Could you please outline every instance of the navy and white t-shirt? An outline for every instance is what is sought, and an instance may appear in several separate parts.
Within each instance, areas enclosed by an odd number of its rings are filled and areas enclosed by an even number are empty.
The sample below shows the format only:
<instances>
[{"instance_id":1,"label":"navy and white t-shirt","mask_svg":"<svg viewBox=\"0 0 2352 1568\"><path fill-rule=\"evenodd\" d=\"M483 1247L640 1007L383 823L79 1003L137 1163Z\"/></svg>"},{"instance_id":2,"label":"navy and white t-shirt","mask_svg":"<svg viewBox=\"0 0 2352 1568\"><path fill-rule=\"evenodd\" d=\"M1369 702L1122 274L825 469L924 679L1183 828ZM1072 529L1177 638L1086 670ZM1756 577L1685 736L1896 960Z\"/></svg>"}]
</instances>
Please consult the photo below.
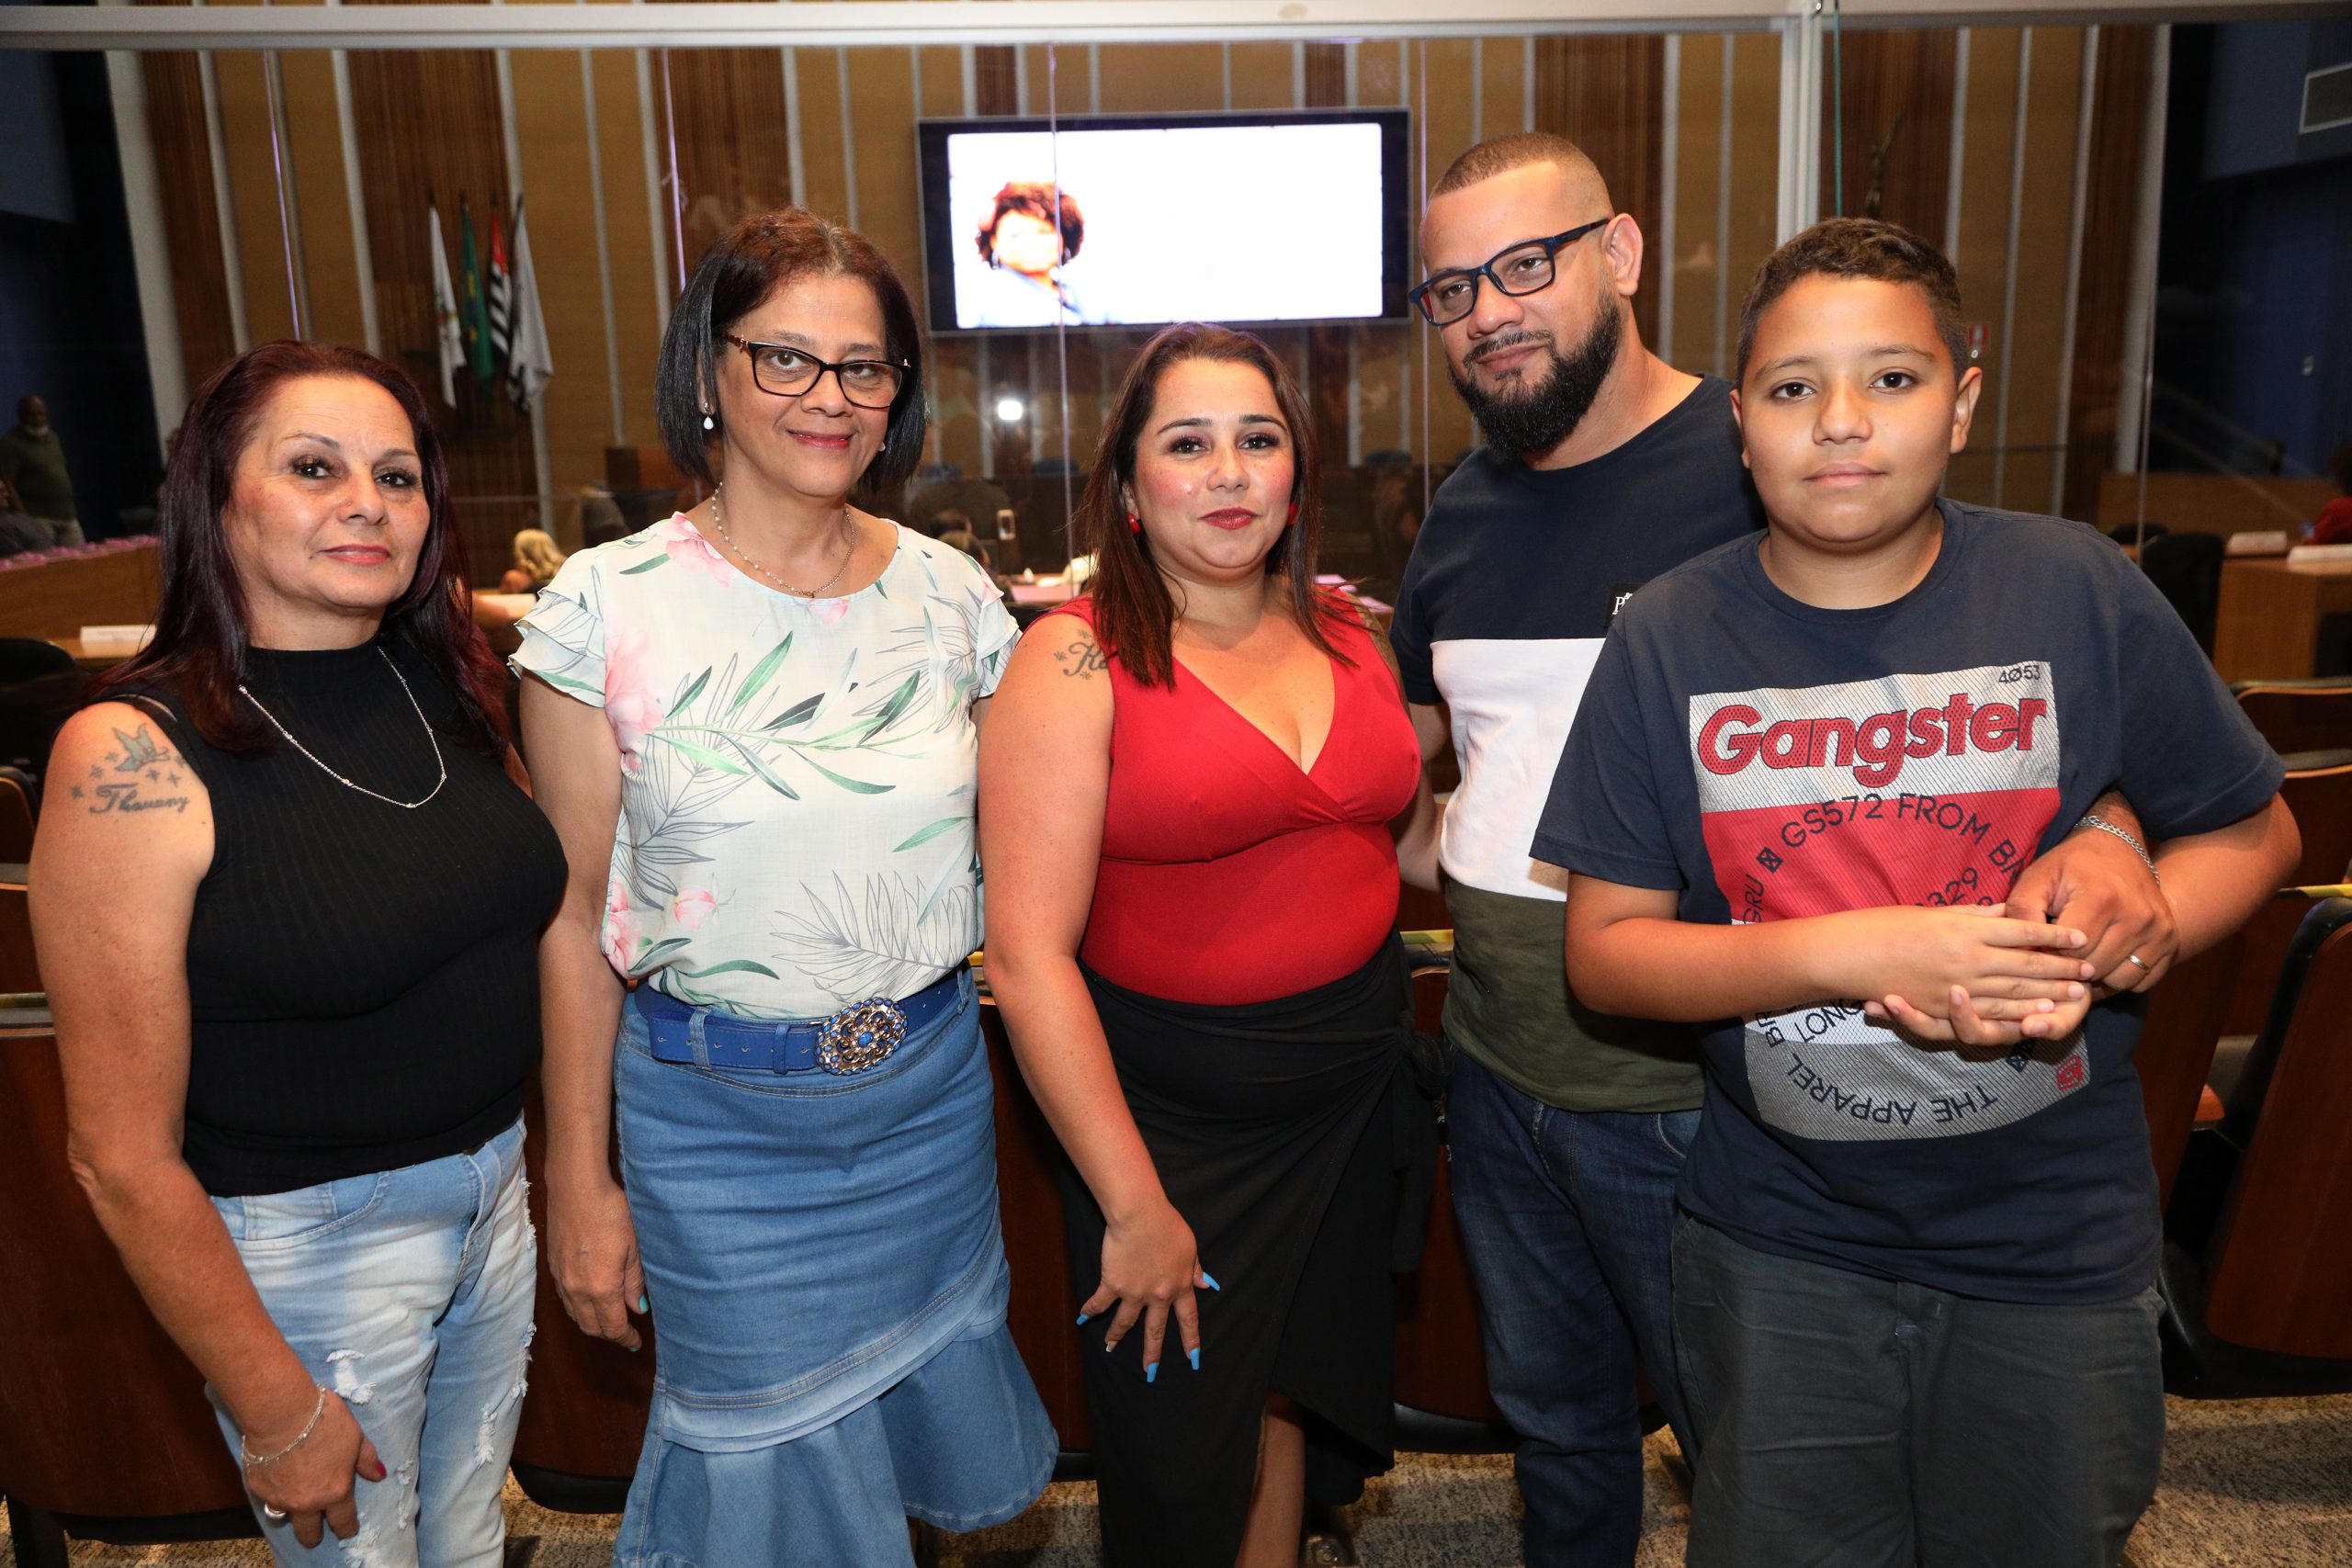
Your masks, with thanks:
<instances>
[{"instance_id":1,"label":"navy and white t-shirt","mask_svg":"<svg viewBox=\"0 0 2352 1568\"><path fill-rule=\"evenodd\" d=\"M1448 705L1461 781L1443 816L1440 849L1456 945L1444 1025L1453 1042L1521 1090L1550 1104L1577 1111L1661 1111L1696 1108L1702 1093L1690 1030L1590 1014L1569 997L1561 963L1565 876L1528 855L1586 682L1613 617L1634 588L1728 540L1756 534L1763 519L1743 464L1728 382L1704 377L1676 407L1612 451L1572 467L1542 470L1481 447L1438 491L1403 579L1391 635L1408 701Z\"/></svg>"},{"instance_id":2,"label":"navy and white t-shirt","mask_svg":"<svg viewBox=\"0 0 2352 1568\"><path fill-rule=\"evenodd\" d=\"M1844 612L1804 605L1770 582L1755 539L1720 548L1645 587L1623 615L1595 671L1554 791L1534 850L1544 860L1617 885L1678 890L1684 921L1744 924L1890 906L2000 903L2024 864L2064 837L2102 791L2119 786L2155 840L2212 831L2264 807L2283 772L2165 600L2119 549L2079 524L1945 502L1939 555L1919 585L1891 604ZM2001 1053L1917 1046L1864 1016L1857 1000L1826 998L1816 1003L1711 1027L1705 1035L1706 1113L1680 1184L1683 1207L1758 1249L1995 1300L2082 1303L2123 1298L2154 1280L2160 1217L2141 1096L2131 1059L2143 1009L2136 997L2098 1004L2075 1036Z\"/></svg>"}]
</instances>

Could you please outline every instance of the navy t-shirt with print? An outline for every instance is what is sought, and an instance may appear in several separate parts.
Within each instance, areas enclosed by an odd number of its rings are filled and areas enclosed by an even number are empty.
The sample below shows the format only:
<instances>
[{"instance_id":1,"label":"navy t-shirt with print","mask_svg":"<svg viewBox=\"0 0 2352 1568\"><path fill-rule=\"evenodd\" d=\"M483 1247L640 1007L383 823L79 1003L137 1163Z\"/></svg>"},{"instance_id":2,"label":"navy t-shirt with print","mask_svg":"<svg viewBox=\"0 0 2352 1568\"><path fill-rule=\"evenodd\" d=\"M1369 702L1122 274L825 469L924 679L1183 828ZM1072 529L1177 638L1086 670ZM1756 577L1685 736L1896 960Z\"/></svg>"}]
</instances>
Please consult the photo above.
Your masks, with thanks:
<instances>
[{"instance_id":1,"label":"navy t-shirt with print","mask_svg":"<svg viewBox=\"0 0 2352 1568\"><path fill-rule=\"evenodd\" d=\"M1630 602L1596 667L1533 848L1539 858L1614 884L1677 891L1682 920L1743 924L1886 906L1999 903L2026 863L2062 839L2105 789L2119 786L2155 840L2219 829L2263 807L2283 773L2166 603L2119 549L2079 524L1946 502L1939 558L1914 590L1883 607L1840 611L1804 605L1770 582L1755 539L1723 547L1652 582ZM2123 1298L2152 1282L2160 1244L2155 1185L2132 1055L2143 1009L2129 997L2097 1005L2075 1036L2000 1054L1920 1047L1868 1021L1856 1001L1836 998L1710 1027L1704 1038L1706 1106L1679 1194L1687 1211L1761 1250L2001 1301L2082 1303Z\"/></svg>"}]
</instances>

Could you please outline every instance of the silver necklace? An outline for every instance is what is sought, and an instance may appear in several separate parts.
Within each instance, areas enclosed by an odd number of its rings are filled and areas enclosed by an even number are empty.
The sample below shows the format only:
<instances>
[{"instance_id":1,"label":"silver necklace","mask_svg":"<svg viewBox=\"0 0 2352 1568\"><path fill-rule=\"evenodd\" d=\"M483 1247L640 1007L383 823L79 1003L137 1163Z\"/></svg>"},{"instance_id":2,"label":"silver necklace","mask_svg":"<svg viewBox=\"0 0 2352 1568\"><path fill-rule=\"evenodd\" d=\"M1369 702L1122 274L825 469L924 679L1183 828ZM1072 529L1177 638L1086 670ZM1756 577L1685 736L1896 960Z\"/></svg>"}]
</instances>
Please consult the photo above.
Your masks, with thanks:
<instances>
[{"instance_id":1,"label":"silver necklace","mask_svg":"<svg viewBox=\"0 0 2352 1568\"><path fill-rule=\"evenodd\" d=\"M310 751L242 682L236 689L244 696L296 750L344 786L388 804L412 810L429 803L445 784L447 777L445 758L433 731L403 675L379 644L377 650L392 671L426 732L435 757L439 776L428 795L415 801L399 800L368 788L338 773Z\"/></svg>"},{"instance_id":2,"label":"silver necklace","mask_svg":"<svg viewBox=\"0 0 2352 1568\"><path fill-rule=\"evenodd\" d=\"M841 514L842 529L846 547L840 565L830 578L814 589L799 589L784 582L733 539L724 523L721 508L724 484L722 479L715 486L712 500L712 519L714 525L735 554L762 577L788 594L812 600L838 582L848 570L855 552L854 537L851 532L850 511L845 504Z\"/></svg>"}]
</instances>

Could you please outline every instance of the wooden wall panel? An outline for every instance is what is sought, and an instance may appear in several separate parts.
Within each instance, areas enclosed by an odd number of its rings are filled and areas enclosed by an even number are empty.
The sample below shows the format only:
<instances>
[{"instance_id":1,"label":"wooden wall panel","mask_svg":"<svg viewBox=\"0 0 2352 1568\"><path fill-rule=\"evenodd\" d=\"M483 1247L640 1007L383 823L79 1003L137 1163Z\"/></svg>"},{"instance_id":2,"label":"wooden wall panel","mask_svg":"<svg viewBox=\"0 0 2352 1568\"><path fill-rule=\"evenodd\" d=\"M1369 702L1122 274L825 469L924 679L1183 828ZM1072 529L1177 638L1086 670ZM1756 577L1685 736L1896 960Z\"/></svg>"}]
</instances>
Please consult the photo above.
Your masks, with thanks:
<instances>
[{"instance_id":1,"label":"wooden wall panel","mask_svg":"<svg viewBox=\"0 0 2352 1568\"><path fill-rule=\"evenodd\" d=\"M254 51L221 51L215 55L220 108L234 220L237 226L249 323L255 343L297 335L277 187L277 147L262 56Z\"/></svg>"},{"instance_id":2,"label":"wooden wall panel","mask_svg":"<svg viewBox=\"0 0 2352 1568\"><path fill-rule=\"evenodd\" d=\"M2066 280L2084 31L2074 28L2035 28L2028 91L2028 114L2018 223L2015 302L2008 334L2011 340L2008 420L2003 436L2008 449L1997 477L1996 504L2032 512L2047 511L2052 503L2060 401Z\"/></svg>"},{"instance_id":3,"label":"wooden wall panel","mask_svg":"<svg viewBox=\"0 0 2352 1568\"><path fill-rule=\"evenodd\" d=\"M593 59L598 112L597 124L587 131L597 137L605 187L608 253L613 274L616 336L624 421L623 446L653 446L661 441L653 414L652 389L662 321L657 310L652 225L648 206L635 51L597 51ZM540 268L592 265L593 250L584 257L559 257L538 251L534 257ZM585 473L559 470L558 482L569 484L604 478L602 460ZM664 268L662 296L670 297L676 288ZM560 362L559 378L567 372Z\"/></svg>"},{"instance_id":4,"label":"wooden wall panel","mask_svg":"<svg viewBox=\"0 0 2352 1568\"><path fill-rule=\"evenodd\" d=\"M2069 427L2069 453L2062 514L2084 520L2097 516L2101 475L2112 467L2131 263L2131 239L2138 216L2138 183L2155 36L2151 27L2103 27L2098 29L2098 56L2080 278Z\"/></svg>"},{"instance_id":5,"label":"wooden wall panel","mask_svg":"<svg viewBox=\"0 0 2352 1568\"><path fill-rule=\"evenodd\" d=\"M225 272L198 57L194 52L150 52L141 56L175 309L188 385L191 390L235 355Z\"/></svg>"},{"instance_id":6,"label":"wooden wall panel","mask_svg":"<svg viewBox=\"0 0 2352 1568\"><path fill-rule=\"evenodd\" d=\"M1947 491L1962 499L1990 503L1993 493L1994 451L2003 437L1994 418L1993 380L2005 367L1998 363L2004 277L2007 266L2007 218L2021 38L2018 28L1973 28L1965 119L1959 244L1953 257L1968 321L1984 328L1985 348L1980 364L1988 384L1969 449L1954 458L1948 477Z\"/></svg>"},{"instance_id":7,"label":"wooden wall panel","mask_svg":"<svg viewBox=\"0 0 2352 1568\"><path fill-rule=\"evenodd\" d=\"M1769 35L1734 35L1734 74L1731 243L1725 258L1728 308L1727 355L1736 350L1737 312L1756 271L1777 245L1780 95L1778 39Z\"/></svg>"},{"instance_id":8,"label":"wooden wall panel","mask_svg":"<svg viewBox=\"0 0 2352 1568\"><path fill-rule=\"evenodd\" d=\"M1230 45L1234 107L1238 109L1283 109L1295 107L1294 47L1286 43L1258 42Z\"/></svg>"},{"instance_id":9,"label":"wooden wall panel","mask_svg":"<svg viewBox=\"0 0 2352 1568\"><path fill-rule=\"evenodd\" d=\"M1601 170L1616 209L1633 215L1645 234L1657 233L1661 210L1663 39L1656 36L1575 36L1543 37L1536 43L1536 128L1576 141ZM1656 340L1656 292L1645 287L1634 298L1635 321L1645 341Z\"/></svg>"},{"instance_id":10,"label":"wooden wall panel","mask_svg":"<svg viewBox=\"0 0 2352 1568\"><path fill-rule=\"evenodd\" d=\"M1824 94L1821 179L1822 212L1882 218L1910 229L1936 244L1942 244L1951 168L1950 141L1957 45L1954 29L1858 31L1844 38L1843 192L1840 199L1835 158L1840 138L1835 93Z\"/></svg>"},{"instance_id":11,"label":"wooden wall panel","mask_svg":"<svg viewBox=\"0 0 2352 1568\"><path fill-rule=\"evenodd\" d=\"M542 395L549 456L548 484L558 495L567 495L605 472L604 448L614 441L607 355L580 56L568 51L515 51L510 58L524 200L536 274L555 373ZM639 292L627 319L639 337L651 329L650 298ZM560 535L576 545L574 508L559 508ZM616 330L624 300L615 296ZM621 106L635 119L633 100Z\"/></svg>"},{"instance_id":12,"label":"wooden wall panel","mask_svg":"<svg viewBox=\"0 0 2352 1568\"><path fill-rule=\"evenodd\" d=\"M1731 39L1722 36L1687 35L1680 42L1680 84L1677 115L1674 254L1665 253L1663 233L1648 235L1653 277L1663 277L1670 268L1676 289L1671 340L1663 333L1653 347L1672 365L1690 372L1723 369L1721 342L1729 313L1724 256L1718 231L1724 125L1723 68Z\"/></svg>"},{"instance_id":13,"label":"wooden wall panel","mask_svg":"<svg viewBox=\"0 0 2352 1568\"><path fill-rule=\"evenodd\" d=\"M1481 140L1527 130L1527 103L1525 65L1527 54L1537 47L1535 39L1524 38L1488 38L1481 41Z\"/></svg>"},{"instance_id":14,"label":"wooden wall panel","mask_svg":"<svg viewBox=\"0 0 2352 1568\"><path fill-rule=\"evenodd\" d=\"M290 51L279 55L287 126L301 129L289 138L288 177L300 231L303 286L309 307L309 335L322 341L365 347L364 318L360 302L356 244L342 158L336 92L331 58L318 51Z\"/></svg>"},{"instance_id":15,"label":"wooden wall panel","mask_svg":"<svg viewBox=\"0 0 2352 1568\"><path fill-rule=\"evenodd\" d=\"M378 309L385 355L424 386L445 443L475 572L492 576L503 567L514 530L537 525L537 483L528 423L495 385L484 389L464 370L457 378L457 407L447 409L439 398L427 203L439 206L453 274L462 265L460 203L471 210L481 263L487 269L490 213L508 194L494 66L489 51L402 52L356 52L351 59L354 120L367 179L363 187L378 284Z\"/></svg>"}]
</instances>

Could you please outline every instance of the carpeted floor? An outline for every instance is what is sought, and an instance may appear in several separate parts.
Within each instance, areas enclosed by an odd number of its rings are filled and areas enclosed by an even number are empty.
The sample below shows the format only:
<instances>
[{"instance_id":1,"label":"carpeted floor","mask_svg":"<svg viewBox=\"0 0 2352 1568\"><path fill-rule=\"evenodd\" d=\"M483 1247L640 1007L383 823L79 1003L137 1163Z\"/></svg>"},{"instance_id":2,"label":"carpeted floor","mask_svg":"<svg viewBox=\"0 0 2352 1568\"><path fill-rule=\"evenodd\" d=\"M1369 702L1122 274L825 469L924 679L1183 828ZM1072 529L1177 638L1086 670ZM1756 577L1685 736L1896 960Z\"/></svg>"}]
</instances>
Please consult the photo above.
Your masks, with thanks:
<instances>
[{"instance_id":1,"label":"carpeted floor","mask_svg":"<svg viewBox=\"0 0 2352 1568\"><path fill-rule=\"evenodd\" d=\"M2238 1402L2172 1402L2163 1486L2132 1543L2130 1568L2340 1568L2352 1563L2352 1395L2329 1398ZM1507 1459L1408 1456L1349 1514L1365 1568L1517 1568L1516 1496ZM940 1568L1098 1568L1091 1486L1079 1483L1057 1485L1023 1517L995 1531L944 1540ZM509 1484L510 1568L603 1568L609 1561L614 1518L550 1514L528 1503ZM201 1546L125 1548L77 1545L71 1555L79 1568L266 1568L267 1558L255 1541ZM1664 1432L1651 1438L1645 1534L1637 1568L1668 1568L1682 1559L1685 1506L1660 1460L1672 1441ZM0 1564L15 1562L0 1530Z\"/></svg>"}]
</instances>

